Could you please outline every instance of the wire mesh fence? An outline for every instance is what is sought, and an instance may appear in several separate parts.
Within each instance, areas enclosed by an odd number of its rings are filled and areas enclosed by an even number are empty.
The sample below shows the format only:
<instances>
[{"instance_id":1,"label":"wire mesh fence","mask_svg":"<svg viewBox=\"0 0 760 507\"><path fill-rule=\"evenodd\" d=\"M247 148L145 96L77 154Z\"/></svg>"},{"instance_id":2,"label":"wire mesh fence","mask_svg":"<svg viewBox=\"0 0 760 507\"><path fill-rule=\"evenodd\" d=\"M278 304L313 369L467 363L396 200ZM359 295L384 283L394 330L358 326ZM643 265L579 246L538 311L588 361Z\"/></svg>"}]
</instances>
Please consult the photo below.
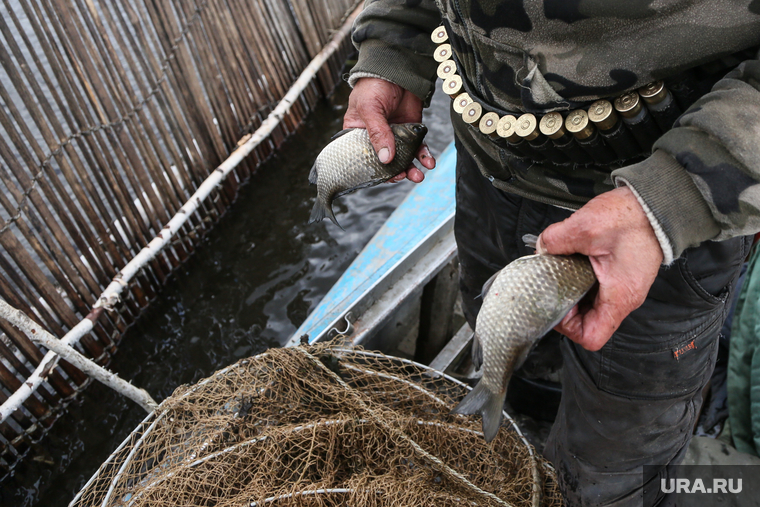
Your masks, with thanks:
<instances>
[{"instance_id":1,"label":"wire mesh fence","mask_svg":"<svg viewBox=\"0 0 760 507\"><path fill-rule=\"evenodd\" d=\"M241 138L258 127L329 38L353 5L352 0L1 0L0 15L0 181L0 296L60 338L90 312L99 295L124 265L152 240L212 171L233 151ZM319 98L335 84L351 43L346 40L265 141L197 209L168 246L130 282L116 311L106 312L76 347L104 365L117 348L120 336L160 290L168 275L192 253L196 243L235 199L238 187L300 123ZM62 405L89 381L86 376L62 360L20 410L0 424L0 477L6 475L53 423ZM5 321L0 321L0 404L18 388L42 360L45 353Z\"/></svg>"}]
</instances>

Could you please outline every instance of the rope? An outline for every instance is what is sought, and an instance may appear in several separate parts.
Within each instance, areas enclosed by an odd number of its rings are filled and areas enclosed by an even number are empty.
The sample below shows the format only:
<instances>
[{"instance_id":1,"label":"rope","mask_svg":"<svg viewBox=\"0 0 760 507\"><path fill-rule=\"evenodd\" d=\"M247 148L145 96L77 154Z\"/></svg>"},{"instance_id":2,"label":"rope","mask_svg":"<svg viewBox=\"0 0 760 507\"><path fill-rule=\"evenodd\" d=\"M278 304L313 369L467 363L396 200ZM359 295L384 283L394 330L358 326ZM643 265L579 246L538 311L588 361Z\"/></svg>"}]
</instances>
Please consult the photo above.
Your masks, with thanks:
<instances>
[{"instance_id":1,"label":"rope","mask_svg":"<svg viewBox=\"0 0 760 507\"><path fill-rule=\"evenodd\" d=\"M479 494L497 502L498 504L509 507L514 507L495 495L483 490L471 482L465 477L451 468L436 457L427 452L412 439L395 427L388 425L378 413L369 407L359 395L336 374L315 357L303 348L299 346L294 348L313 362L345 389L350 396L355 399L359 406L378 424L392 434L398 437L410 445L418 453L430 461L451 476L455 478L468 487Z\"/></svg>"},{"instance_id":2,"label":"rope","mask_svg":"<svg viewBox=\"0 0 760 507\"><path fill-rule=\"evenodd\" d=\"M187 22L178 37L174 39L173 44L170 49L160 68L160 76L148 94L128 112L116 120L108 123L80 130L65 139L48 155L42 161L39 166L39 170L32 179L32 184L23 194L15 213L0 230L1 235L21 218L22 212L26 206L26 202L42 177L45 168L49 166L52 159L62 153L63 149L79 139L99 132L120 126L135 117L158 92L162 84L166 80L170 62L175 56L176 51L191 29L198 20L203 9L207 6L208 2L204 0L195 10L193 15Z\"/></svg>"}]
</instances>

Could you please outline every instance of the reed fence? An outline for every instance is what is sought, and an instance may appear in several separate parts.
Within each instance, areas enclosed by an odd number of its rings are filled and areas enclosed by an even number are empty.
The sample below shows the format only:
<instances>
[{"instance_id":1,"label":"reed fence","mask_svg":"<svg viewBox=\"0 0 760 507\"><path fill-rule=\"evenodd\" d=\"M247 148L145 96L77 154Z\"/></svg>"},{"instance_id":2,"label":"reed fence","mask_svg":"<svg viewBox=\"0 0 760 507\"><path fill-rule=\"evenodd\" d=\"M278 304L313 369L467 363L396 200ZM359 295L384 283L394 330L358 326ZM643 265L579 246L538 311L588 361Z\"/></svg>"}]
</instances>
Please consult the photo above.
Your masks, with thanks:
<instances>
[{"instance_id":1,"label":"reed fence","mask_svg":"<svg viewBox=\"0 0 760 507\"><path fill-rule=\"evenodd\" d=\"M92 319L92 329L75 347L102 365L108 363L124 331L159 292L170 273L192 253L195 245L234 200L239 186L297 127L317 101L336 84L351 43L345 38L317 75L297 97L271 133L189 215L167 246L125 283L115 310L91 312L103 290L120 275L121 270L162 231L203 182L246 136L260 126L353 8L353 0L0 0L0 181L0 297L60 338L86 318ZM63 359L44 372L44 382L0 426L0 479L8 474L52 425L67 402L88 383L88 377ZM0 404L14 394L38 367L47 353L6 321L0 319Z\"/></svg>"}]
</instances>

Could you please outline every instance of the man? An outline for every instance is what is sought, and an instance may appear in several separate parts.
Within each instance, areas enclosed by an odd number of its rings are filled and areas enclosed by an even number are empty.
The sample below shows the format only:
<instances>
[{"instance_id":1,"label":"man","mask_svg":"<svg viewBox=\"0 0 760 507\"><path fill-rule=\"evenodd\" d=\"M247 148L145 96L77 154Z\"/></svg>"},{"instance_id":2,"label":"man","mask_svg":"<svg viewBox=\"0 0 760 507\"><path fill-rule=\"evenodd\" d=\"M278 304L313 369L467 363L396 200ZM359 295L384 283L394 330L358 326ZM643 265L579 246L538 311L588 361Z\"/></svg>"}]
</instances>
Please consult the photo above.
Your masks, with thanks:
<instances>
[{"instance_id":1,"label":"man","mask_svg":"<svg viewBox=\"0 0 760 507\"><path fill-rule=\"evenodd\" d=\"M361 54L349 80L353 88L343 126L367 128L380 160L388 163L394 156L393 138L387 124L421 120L421 109L432 93L436 66L430 34L440 23L445 28L464 91L485 110L500 116L560 112L564 117L601 99L609 100L661 79L678 94L683 114L672 129L652 127L658 139L634 157L605 163L552 163L535 150L489 137L452 112L458 152L456 233L461 267L461 287L468 321L473 326L483 281L514 258L530 253L520 240L524 233L540 234L538 250L552 254L588 254L600 284L587 306L575 307L556 329L568 337L561 346L564 361L562 402L544 453L555 466L568 505L642 505L656 505L664 499L657 484L684 455L701 402L701 389L710 377L715 358L718 334L739 268L750 246L745 236L760 230L760 61L756 60L760 37L760 5L759 1L637 0L544 0L441 0L437 8L432 0L369 0L354 27L353 40ZM417 157L430 170L436 163L424 146ZM401 178L422 182L422 172L412 167ZM657 465L655 471L642 478L642 465Z\"/></svg>"}]
</instances>

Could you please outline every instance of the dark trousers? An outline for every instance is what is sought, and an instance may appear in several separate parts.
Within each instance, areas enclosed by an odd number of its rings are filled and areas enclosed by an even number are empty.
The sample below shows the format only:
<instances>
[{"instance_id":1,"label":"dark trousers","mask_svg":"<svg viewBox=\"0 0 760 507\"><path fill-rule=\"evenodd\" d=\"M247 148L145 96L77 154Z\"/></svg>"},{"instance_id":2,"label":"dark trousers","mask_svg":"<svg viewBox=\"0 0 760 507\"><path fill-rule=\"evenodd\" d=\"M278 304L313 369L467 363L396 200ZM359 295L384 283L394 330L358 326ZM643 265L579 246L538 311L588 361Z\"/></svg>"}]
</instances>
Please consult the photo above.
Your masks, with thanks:
<instances>
[{"instance_id":1,"label":"dark trousers","mask_svg":"<svg viewBox=\"0 0 760 507\"><path fill-rule=\"evenodd\" d=\"M560 347L563 358L562 401L543 454L554 464L565 500L568 506L647 506L661 503L660 481L681 460L688 446L701 403L701 390L710 377L716 357L719 333L726 314L726 302L735 288L736 279L751 242L743 237L721 242L708 242L687 251L670 266L661 268L644 304L628 317L601 351L590 352L563 337ZM564 219L572 212L518 197L496 189L479 171L475 163L458 142L456 236L461 273L460 284L466 317L473 328L481 302L481 286L492 274L519 256L534 253L520 240L524 234L538 234L550 224ZM643 465L656 465L660 471L643 476Z\"/></svg>"}]
</instances>

